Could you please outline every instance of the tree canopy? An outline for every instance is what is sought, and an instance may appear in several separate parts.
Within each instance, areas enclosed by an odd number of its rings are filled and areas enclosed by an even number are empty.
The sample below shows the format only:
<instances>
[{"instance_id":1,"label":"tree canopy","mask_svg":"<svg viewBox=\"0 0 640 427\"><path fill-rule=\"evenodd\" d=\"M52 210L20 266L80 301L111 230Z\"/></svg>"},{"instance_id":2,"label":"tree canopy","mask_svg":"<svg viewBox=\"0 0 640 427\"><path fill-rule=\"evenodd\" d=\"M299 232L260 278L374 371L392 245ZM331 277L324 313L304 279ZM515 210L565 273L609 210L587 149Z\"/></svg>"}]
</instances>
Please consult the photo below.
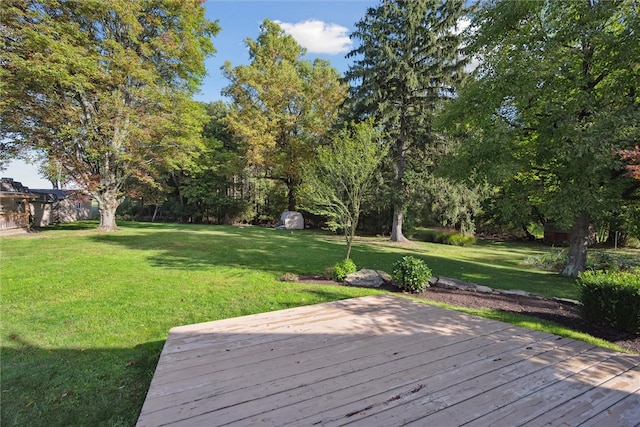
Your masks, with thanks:
<instances>
[{"instance_id":1,"label":"tree canopy","mask_svg":"<svg viewBox=\"0 0 640 427\"><path fill-rule=\"evenodd\" d=\"M444 1L440 0L384 0L378 7L369 9L366 16L356 24L356 29L350 37L360 41L360 45L347 55L355 59L346 76L353 84L352 92L354 109L357 115L375 117L382 125L393 142L390 152L395 158L394 212L391 239L395 241L406 240L402 231L403 216L409 196L408 182L406 178L407 159L434 143L432 124L434 113L443 100L453 95L457 84L461 81L466 60L460 55L461 37L457 27L465 12L463 0Z\"/></svg>"},{"instance_id":2,"label":"tree canopy","mask_svg":"<svg viewBox=\"0 0 640 427\"><path fill-rule=\"evenodd\" d=\"M331 142L318 148L315 160L305 173L304 196L306 209L327 218L329 228L333 230L339 229L343 232L347 246L344 259L349 259L354 238L360 215L362 202L371 187L373 174L382 158L386 155L387 149L380 130L375 128L371 119L363 122L346 125L331 137Z\"/></svg>"},{"instance_id":3,"label":"tree canopy","mask_svg":"<svg viewBox=\"0 0 640 427\"><path fill-rule=\"evenodd\" d=\"M204 59L215 51L210 38L220 30L217 24L205 20L203 6L197 1L178 2L165 0L145 2L122 0L102 1L6 0L0 12L1 29L0 36L3 57L0 70L0 135L5 150L27 147L43 150L98 201L102 230L115 229L115 210L123 198L128 180L154 181L158 169L173 168L191 161L200 148L200 131L206 118L203 109L190 98L205 74Z\"/></svg>"},{"instance_id":4,"label":"tree canopy","mask_svg":"<svg viewBox=\"0 0 640 427\"><path fill-rule=\"evenodd\" d=\"M340 81L340 76L327 61L317 59L311 62L301 59L305 52L292 36L285 34L277 23L265 20L261 27L261 32L257 40L247 39L251 64L233 68L229 62L225 63L224 72L231 84L223 91L233 99L232 108L225 121L232 133L246 144L248 157L251 164L261 170L267 178L279 180L286 184L288 192L288 210L296 210L298 187L301 183L303 165L313 156L314 148L333 123L346 95L346 88Z\"/></svg>"},{"instance_id":5,"label":"tree canopy","mask_svg":"<svg viewBox=\"0 0 640 427\"><path fill-rule=\"evenodd\" d=\"M502 196L511 197L511 205L526 213L533 210L546 220L572 227L569 260L563 274L573 276L585 268L589 223L621 208L637 195L638 184L627 178L618 151L631 148L637 143L640 119L640 99L637 92L640 82L637 59L640 52L638 11L633 1L515 2L499 0L483 4L474 23L476 29L467 51L482 62L476 78L463 89L454 109L461 131L468 136L463 148L470 174L479 174L502 189Z\"/></svg>"}]
</instances>

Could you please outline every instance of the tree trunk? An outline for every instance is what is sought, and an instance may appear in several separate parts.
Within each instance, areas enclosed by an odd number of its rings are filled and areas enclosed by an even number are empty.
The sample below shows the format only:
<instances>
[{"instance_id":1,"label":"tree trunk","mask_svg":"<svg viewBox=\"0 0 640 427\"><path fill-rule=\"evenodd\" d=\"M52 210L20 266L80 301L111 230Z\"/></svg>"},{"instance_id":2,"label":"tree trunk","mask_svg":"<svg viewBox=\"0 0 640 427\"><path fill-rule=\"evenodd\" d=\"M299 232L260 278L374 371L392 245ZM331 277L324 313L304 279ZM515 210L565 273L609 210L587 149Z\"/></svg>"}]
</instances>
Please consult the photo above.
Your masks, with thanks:
<instances>
[{"instance_id":1,"label":"tree trunk","mask_svg":"<svg viewBox=\"0 0 640 427\"><path fill-rule=\"evenodd\" d=\"M116 223L116 211L120 203L115 190L108 190L95 197L98 202L98 207L100 218L100 224L98 229L102 231L117 231L118 229Z\"/></svg>"},{"instance_id":2,"label":"tree trunk","mask_svg":"<svg viewBox=\"0 0 640 427\"><path fill-rule=\"evenodd\" d=\"M402 231L403 217L403 211L402 206L395 205L394 210L393 221L391 233L391 241L398 242L408 242L409 240L404 236Z\"/></svg>"},{"instance_id":3,"label":"tree trunk","mask_svg":"<svg viewBox=\"0 0 640 427\"><path fill-rule=\"evenodd\" d=\"M352 247L353 240L353 236L351 236L347 238L347 245L345 254L344 259L346 260L350 258L350 255Z\"/></svg>"},{"instance_id":4,"label":"tree trunk","mask_svg":"<svg viewBox=\"0 0 640 427\"><path fill-rule=\"evenodd\" d=\"M297 203L297 183L295 179L289 177L286 179L286 183L288 191L288 211L296 211Z\"/></svg>"},{"instance_id":5,"label":"tree trunk","mask_svg":"<svg viewBox=\"0 0 640 427\"><path fill-rule=\"evenodd\" d=\"M402 228L403 224L403 213L404 209L406 185L404 179L404 175L406 168L406 153L408 148L407 135L407 126L404 117L401 121L399 138L396 144L397 153L396 166L396 187L397 192L393 205L394 209L392 227L390 240L394 242L408 242L408 240L403 234ZM403 107L403 117L406 115L407 107Z\"/></svg>"},{"instance_id":6,"label":"tree trunk","mask_svg":"<svg viewBox=\"0 0 640 427\"><path fill-rule=\"evenodd\" d=\"M354 217L356 218L354 221L353 217L347 227L345 227L345 239L347 244L346 251L344 259L349 259L350 257L352 246L356 231L357 225L357 218L359 218L359 208L357 208Z\"/></svg>"},{"instance_id":7,"label":"tree trunk","mask_svg":"<svg viewBox=\"0 0 640 427\"><path fill-rule=\"evenodd\" d=\"M575 220L570 235L570 244L569 248L568 261L561 274L564 276L575 277L586 268L587 253L587 249L589 241L589 233L590 215L586 212L581 212Z\"/></svg>"}]
</instances>

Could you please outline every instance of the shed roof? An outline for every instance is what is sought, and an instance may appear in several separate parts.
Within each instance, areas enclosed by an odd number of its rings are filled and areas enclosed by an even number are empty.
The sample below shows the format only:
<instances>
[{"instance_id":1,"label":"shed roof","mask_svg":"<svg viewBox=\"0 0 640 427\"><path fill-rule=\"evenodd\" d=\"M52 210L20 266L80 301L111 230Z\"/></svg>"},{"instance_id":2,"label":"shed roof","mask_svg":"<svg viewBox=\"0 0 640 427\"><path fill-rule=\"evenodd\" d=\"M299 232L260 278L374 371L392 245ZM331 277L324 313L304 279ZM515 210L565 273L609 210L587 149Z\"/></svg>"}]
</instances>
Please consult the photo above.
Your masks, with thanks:
<instances>
[{"instance_id":1,"label":"shed roof","mask_svg":"<svg viewBox=\"0 0 640 427\"><path fill-rule=\"evenodd\" d=\"M31 193L28 187L24 186L21 182L15 181L11 178L0 178L0 194L5 197L27 197L32 198L36 196Z\"/></svg>"}]
</instances>

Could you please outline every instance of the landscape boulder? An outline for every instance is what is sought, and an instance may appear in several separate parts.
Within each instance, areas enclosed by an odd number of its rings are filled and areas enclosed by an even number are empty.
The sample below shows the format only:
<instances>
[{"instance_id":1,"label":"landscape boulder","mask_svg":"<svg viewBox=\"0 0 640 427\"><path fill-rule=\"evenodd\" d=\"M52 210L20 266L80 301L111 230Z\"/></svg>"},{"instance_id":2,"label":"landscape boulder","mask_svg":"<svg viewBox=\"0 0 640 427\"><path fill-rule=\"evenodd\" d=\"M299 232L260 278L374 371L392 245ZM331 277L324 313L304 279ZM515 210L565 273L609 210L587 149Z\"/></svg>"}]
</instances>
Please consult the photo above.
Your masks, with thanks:
<instances>
[{"instance_id":1,"label":"landscape boulder","mask_svg":"<svg viewBox=\"0 0 640 427\"><path fill-rule=\"evenodd\" d=\"M360 271L347 275L344 280L345 284L358 287L375 288L379 288L385 284L393 281L390 275L383 271L368 269L361 269Z\"/></svg>"},{"instance_id":2,"label":"landscape boulder","mask_svg":"<svg viewBox=\"0 0 640 427\"><path fill-rule=\"evenodd\" d=\"M303 217L301 213L296 211L286 211L282 213L282 214L278 222L275 227L278 229L294 230L295 229L304 229L304 221Z\"/></svg>"}]
</instances>

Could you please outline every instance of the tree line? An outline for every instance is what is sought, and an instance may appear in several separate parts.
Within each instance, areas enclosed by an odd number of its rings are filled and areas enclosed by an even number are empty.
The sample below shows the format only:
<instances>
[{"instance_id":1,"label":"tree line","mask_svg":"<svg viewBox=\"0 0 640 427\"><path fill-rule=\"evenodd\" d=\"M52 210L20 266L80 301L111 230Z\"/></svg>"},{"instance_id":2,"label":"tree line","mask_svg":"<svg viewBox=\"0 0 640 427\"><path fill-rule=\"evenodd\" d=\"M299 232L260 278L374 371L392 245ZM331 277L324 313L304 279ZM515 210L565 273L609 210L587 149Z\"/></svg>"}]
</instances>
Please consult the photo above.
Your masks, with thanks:
<instances>
[{"instance_id":1,"label":"tree line","mask_svg":"<svg viewBox=\"0 0 640 427\"><path fill-rule=\"evenodd\" d=\"M349 246L357 227L404 242L407 227L435 223L467 233L497 225L528 231L529 225L553 223L570 230L569 261L562 274L573 276L584 269L592 226L640 237L640 131L639 17L633 0L518 2L496 0L470 6L463 0L382 0L354 25L352 64L343 77L325 60L306 61L304 49L275 23L265 19L256 40L246 39L250 64L223 66L228 102L201 104L192 99L205 73L204 60L215 52L212 40L220 29L218 23L206 20L201 2L172 2L7 0L0 12L1 67L0 72L0 147L4 160L35 148L46 160L42 171L77 182L99 202L101 230L116 229L116 209L139 215L197 222L269 222L285 210L305 209L316 222L343 232Z\"/></svg>"}]
</instances>

